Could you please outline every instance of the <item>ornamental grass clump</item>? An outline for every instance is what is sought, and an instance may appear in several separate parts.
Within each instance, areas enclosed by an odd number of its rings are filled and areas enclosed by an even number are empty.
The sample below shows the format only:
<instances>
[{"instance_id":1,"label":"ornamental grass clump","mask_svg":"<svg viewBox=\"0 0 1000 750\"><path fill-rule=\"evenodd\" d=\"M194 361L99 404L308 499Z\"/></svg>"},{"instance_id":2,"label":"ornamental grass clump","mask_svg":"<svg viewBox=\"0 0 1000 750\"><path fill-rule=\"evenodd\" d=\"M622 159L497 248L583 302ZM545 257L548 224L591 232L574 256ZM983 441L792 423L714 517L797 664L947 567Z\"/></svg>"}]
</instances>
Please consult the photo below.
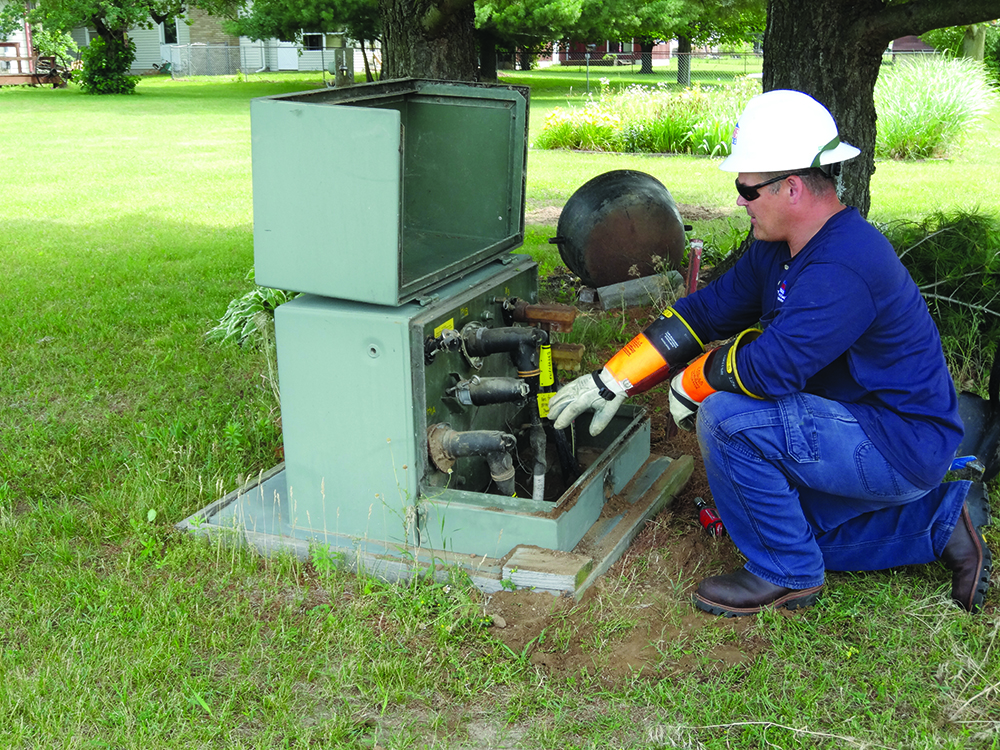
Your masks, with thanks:
<instances>
[{"instance_id":1,"label":"ornamental grass clump","mask_svg":"<svg viewBox=\"0 0 1000 750\"><path fill-rule=\"evenodd\" d=\"M558 108L549 115L535 146L547 149L560 148L638 153L681 153L725 156L729 153L731 135L738 115L751 97L760 92L759 82L751 79L738 79L736 83L709 90L696 86L674 93L663 83L651 88L636 84L619 90L610 90L603 78L602 97L590 101L581 109L566 110Z\"/></svg>"},{"instance_id":2,"label":"ornamental grass clump","mask_svg":"<svg viewBox=\"0 0 1000 750\"><path fill-rule=\"evenodd\" d=\"M991 87L986 71L981 64L965 58L933 57L898 61L882 69L875 88L875 101L877 113L876 159L910 159L939 158L949 155L960 143L963 136L976 126L980 118L987 113L996 100L996 93Z\"/></svg>"}]
</instances>

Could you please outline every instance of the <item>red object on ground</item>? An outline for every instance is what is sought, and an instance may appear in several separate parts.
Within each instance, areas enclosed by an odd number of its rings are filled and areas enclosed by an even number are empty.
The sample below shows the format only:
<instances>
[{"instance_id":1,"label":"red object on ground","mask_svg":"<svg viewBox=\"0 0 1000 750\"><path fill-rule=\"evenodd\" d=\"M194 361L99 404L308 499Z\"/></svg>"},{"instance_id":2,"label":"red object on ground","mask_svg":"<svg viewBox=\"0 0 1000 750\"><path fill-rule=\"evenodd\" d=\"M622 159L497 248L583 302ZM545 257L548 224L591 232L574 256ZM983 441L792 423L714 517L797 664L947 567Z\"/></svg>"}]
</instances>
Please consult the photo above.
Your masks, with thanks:
<instances>
[{"instance_id":1,"label":"red object on ground","mask_svg":"<svg viewBox=\"0 0 1000 750\"><path fill-rule=\"evenodd\" d=\"M719 537L725 535L725 530L721 519L715 510L707 505L707 504L700 496L694 499L695 504L699 511L699 521L702 526L708 533L714 537Z\"/></svg>"}]
</instances>

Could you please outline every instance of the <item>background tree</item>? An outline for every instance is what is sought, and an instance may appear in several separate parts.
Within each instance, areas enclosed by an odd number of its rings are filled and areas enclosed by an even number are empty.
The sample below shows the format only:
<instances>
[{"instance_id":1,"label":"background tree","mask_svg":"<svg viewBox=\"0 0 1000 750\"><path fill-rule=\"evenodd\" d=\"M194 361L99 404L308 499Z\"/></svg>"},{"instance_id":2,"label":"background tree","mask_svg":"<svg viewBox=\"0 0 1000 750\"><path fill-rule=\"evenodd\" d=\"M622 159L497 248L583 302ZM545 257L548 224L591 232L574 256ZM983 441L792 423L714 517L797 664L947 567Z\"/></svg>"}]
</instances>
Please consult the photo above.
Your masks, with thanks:
<instances>
[{"instance_id":1,"label":"background tree","mask_svg":"<svg viewBox=\"0 0 1000 750\"><path fill-rule=\"evenodd\" d=\"M374 42L381 39L381 19L377 0L257 0L251 3L246 0L198 0L197 5L212 14L226 19L223 24L226 31L235 36L245 36L256 41L274 38L289 41L301 41L303 33L323 33L333 31L344 31L348 37L361 43L368 82L374 80L374 73L371 67L368 52Z\"/></svg>"},{"instance_id":2,"label":"background tree","mask_svg":"<svg viewBox=\"0 0 1000 750\"><path fill-rule=\"evenodd\" d=\"M584 5L580 21L573 31L573 38L591 41L602 39L623 40L640 39L640 73L653 74L652 51L657 42L678 39L678 84L690 86L690 54L694 45L726 43L750 41L764 31L765 0L657 0L648 3L642 0L588 0Z\"/></svg>"},{"instance_id":3,"label":"background tree","mask_svg":"<svg viewBox=\"0 0 1000 750\"><path fill-rule=\"evenodd\" d=\"M652 50L658 40L666 40L676 38L675 30L683 28L694 20L700 3L681 0L589 0L584 4L580 19L571 38L591 42L606 40L622 41L640 39L640 73L651 74L653 70L652 63Z\"/></svg>"},{"instance_id":4,"label":"background tree","mask_svg":"<svg viewBox=\"0 0 1000 750\"><path fill-rule=\"evenodd\" d=\"M997 18L1000 5L996 0L908 0L891 4L880 0L768 0L764 46L763 87L765 91L786 88L804 91L825 104L837 120L842 138L860 148L862 155L844 164L845 200L867 216L870 206L870 179L875 170L874 159L876 120L874 89L884 52L891 41L902 36L922 34L932 29L978 23Z\"/></svg>"},{"instance_id":5,"label":"background tree","mask_svg":"<svg viewBox=\"0 0 1000 750\"><path fill-rule=\"evenodd\" d=\"M185 3L181 0L40 0L29 14L31 24L40 24L47 29L66 31L79 26L91 27L97 31L102 43L84 52L84 69L81 79L85 89L93 93L126 93L134 89L136 78L127 74L135 56L134 45L128 36L128 29L136 27L150 28L155 24L174 21L186 11Z\"/></svg>"},{"instance_id":6,"label":"background tree","mask_svg":"<svg viewBox=\"0 0 1000 750\"><path fill-rule=\"evenodd\" d=\"M480 70L480 80L496 81L496 58L498 49L522 54L522 69L529 67L531 58L550 46L554 40L563 36L575 25L580 17L583 0L479 0L475 5L476 36L479 44Z\"/></svg>"},{"instance_id":7,"label":"background tree","mask_svg":"<svg viewBox=\"0 0 1000 750\"><path fill-rule=\"evenodd\" d=\"M0 3L0 41L6 41L10 35L22 28L24 23L27 10L26 4L15 2Z\"/></svg>"},{"instance_id":8,"label":"background tree","mask_svg":"<svg viewBox=\"0 0 1000 750\"><path fill-rule=\"evenodd\" d=\"M1000 85L1000 19L985 23L932 30L922 35L921 39L944 53L968 57L982 62L996 82Z\"/></svg>"},{"instance_id":9,"label":"background tree","mask_svg":"<svg viewBox=\"0 0 1000 750\"><path fill-rule=\"evenodd\" d=\"M198 0L196 4L212 13L233 19L230 29L258 40L274 37L287 40L299 39L302 32L325 32L344 29L350 37L363 42L379 39L382 44L382 74L388 78L415 77L460 80L474 80L477 76L477 58L474 31L474 0L254 0Z\"/></svg>"}]
</instances>

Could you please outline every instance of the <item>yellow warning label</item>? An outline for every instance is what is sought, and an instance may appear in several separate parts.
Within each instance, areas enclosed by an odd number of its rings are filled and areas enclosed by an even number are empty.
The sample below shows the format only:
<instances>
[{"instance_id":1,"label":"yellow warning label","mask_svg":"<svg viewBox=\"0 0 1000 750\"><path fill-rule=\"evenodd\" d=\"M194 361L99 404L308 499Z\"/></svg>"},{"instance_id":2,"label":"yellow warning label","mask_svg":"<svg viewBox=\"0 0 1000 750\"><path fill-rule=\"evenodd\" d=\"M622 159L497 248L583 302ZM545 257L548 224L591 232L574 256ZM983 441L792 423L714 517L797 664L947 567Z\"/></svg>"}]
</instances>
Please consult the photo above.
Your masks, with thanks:
<instances>
[{"instance_id":1,"label":"yellow warning label","mask_svg":"<svg viewBox=\"0 0 1000 750\"><path fill-rule=\"evenodd\" d=\"M548 392L544 393L538 393L537 398L538 408L540 417L544 418L548 417L549 409L549 403L552 397L556 395L554 392Z\"/></svg>"},{"instance_id":2,"label":"yellow warning label","mask_svg":"<svg viewBox=\"0 0 1000 750\"><path fill-rule=\"evenodd\" d=\"M539 363L540 375L539 386L544 387L553 385L555 381L554 375L551 345L542 345L540 349Z\"/></svg>"},{"instance_id":3,"label":"yellow warning label","mask_svg":"<svg viewBox=\"0 0 1000 750\"><path fill-rule=\"evenodd\" d=\"M455 319L451 318L446 321L438 326L434 330L434 336L438 338L444 330L454 330L454 320Z\"/></svg>"}]
</instances>

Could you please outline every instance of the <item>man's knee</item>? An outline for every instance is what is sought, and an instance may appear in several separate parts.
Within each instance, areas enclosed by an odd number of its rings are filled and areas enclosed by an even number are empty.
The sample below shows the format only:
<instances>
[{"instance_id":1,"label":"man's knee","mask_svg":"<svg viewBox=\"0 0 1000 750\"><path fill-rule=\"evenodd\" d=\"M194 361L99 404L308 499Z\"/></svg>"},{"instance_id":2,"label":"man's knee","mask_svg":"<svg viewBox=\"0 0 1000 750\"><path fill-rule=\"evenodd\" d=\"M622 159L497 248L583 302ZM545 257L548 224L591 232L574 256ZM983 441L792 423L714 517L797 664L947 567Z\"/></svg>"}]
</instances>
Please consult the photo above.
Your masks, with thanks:
<instances>
[{"instance_id":1,"label":"man's knee","mask_svg":"<svg viewBox=\"0 0 1000 750\"><path fill-rule=\"evenodd\" d=\"M760 404L760 400L754 399L743 394L739 394L722 391L718 391L708 396L700 406L697 417L697 428L700 435L703 430L712 431L720 424L731 418L739 415Z\"/></svg>"}]
</instances>

